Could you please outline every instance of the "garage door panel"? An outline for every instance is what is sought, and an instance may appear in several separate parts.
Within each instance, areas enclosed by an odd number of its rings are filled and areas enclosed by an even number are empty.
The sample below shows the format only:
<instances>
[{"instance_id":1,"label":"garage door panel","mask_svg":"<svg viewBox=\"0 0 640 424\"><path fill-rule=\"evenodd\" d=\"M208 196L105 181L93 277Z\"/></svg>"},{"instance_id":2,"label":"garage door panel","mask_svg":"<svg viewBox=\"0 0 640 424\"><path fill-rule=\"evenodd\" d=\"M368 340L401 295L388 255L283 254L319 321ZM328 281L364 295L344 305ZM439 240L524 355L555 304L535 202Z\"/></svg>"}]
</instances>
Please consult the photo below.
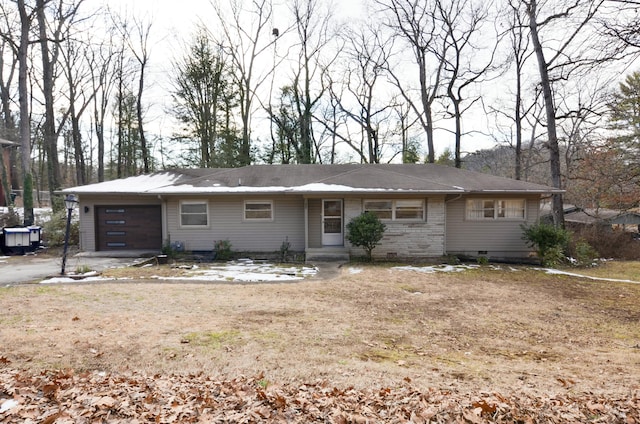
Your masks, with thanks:
<instances>
[{"instance_id":1,"label":"garage door panel","mask_svg":"<svg viewBox=\"0 0 640 424\"><path fill-rule=\"evenodd\" d=\"M161 249L162 241L161 207L157 205L127 205L123 206L96 206L96 228L97 250L116 250Z\"/></svg>"}]
</instances>

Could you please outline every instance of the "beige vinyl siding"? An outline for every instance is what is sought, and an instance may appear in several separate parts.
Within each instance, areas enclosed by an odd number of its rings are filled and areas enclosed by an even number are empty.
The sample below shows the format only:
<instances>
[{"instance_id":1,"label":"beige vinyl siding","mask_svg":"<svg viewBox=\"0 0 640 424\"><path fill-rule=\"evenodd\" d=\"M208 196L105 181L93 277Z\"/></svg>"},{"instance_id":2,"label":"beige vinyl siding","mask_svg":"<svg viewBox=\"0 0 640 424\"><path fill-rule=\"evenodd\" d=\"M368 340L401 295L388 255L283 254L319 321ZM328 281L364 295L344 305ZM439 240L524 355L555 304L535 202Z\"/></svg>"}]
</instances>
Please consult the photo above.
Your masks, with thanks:
<instances>
[{"instance_id":1,"label":"beige vinyl siding","mask_svg":"<svg viewBox=\"0 0 640 424\"><path fill-rule=\"evenodd\" d=\"M292 251L304 251L304 201L302 196L281 196L277 197L257 196L242 197L238 196L202 197L186 197L179 198L170 198L167 203L167 227L171 242L182 241L187 251L199 250L212 251L215 240L230 240L233 251L258 252L273 252L278 251L283 241L288 240ZM180 200L208 201L209 219L209 225L205 228L186 228L180 226L179 215L179 204ZM273 201L273 221L256 221L244 220L244 200Z\"/></svg>"},{"instance_id":2,"label":"beige vinyl siding","mask_svg":"<svg viewBox=\"0 0 640 424\"><path fill-rule=\"evenodd\" d=\"M521 224L529 225L536 222L539 216L539 197L529 196L505 196L497 194L491 195L458 198L447 202L446 215L446 253L451 254L459 254L471 256L484 256L500 258L519 257L527 257L531 250L522 239L522 233ZM526 198L526 215L525 220L513 219L501 219L469 220L466 216L466 200L469 198L518 199Z\"/></svg>"},{"instance_id":3,"label":"beige vinyl siding","mask_svg":"<svg viewBox=\"0 0 640 424\"><path fill-rule=\"evenodd\" d=\"M313 248L318 248L322 247L322 221L321 223L322 215L322 199L308 199L308 238L308 247Z\"/></svg>"},{"instance_id":4,"label":"beige vinyl siding","mask_svg":"<svg viewBox=\"0 0 640 424\"><path fill-rule=\"evenodd\" d=\"M80 218L79 227L79 246L81 251L96 251L96 237L95 206L124 205L162 205L161 201L155 197L142 197L121 195L119 196L111 196L105 195L101 196L79 195L79 207L74 213L78 213ZM85 213L85 207L90 208Z\"/></svg>"}]
</instances>

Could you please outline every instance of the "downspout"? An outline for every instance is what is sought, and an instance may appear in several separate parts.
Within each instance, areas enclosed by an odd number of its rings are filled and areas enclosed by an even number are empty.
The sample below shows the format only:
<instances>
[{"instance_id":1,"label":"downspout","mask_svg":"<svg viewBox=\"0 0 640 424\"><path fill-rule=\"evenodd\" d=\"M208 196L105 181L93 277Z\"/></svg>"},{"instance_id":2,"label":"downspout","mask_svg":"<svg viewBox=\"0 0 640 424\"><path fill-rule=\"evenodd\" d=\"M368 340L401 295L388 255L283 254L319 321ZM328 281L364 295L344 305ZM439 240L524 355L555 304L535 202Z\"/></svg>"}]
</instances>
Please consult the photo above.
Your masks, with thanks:
<instances>
[{"instance_id":1,"label":"downspout","mask_svg":"<svg viewBox=\"0 0 640 424\"><path fill-rule=\"evenodd\" d=\"M162 224L161 226L162 230L161 239L164 247L165 242L170 242L168 231L167 205L167 201L161 195L157 195L158 198L161 202L161 216Z\"/></svg>"},{"instance_id":2,"label":"downspout","mask_svg":"<svg viewBox=\"0 0 640 424\"><path fill-rule=\"evenodd\" d=\"M308 209L309 211L308 202L308 198L304 197L304 238L305 238L304 242L304 246L305 256L309 246L308 244L309 228L309 218L308 213L309 215Z\"/></svg>"}]
</instances>

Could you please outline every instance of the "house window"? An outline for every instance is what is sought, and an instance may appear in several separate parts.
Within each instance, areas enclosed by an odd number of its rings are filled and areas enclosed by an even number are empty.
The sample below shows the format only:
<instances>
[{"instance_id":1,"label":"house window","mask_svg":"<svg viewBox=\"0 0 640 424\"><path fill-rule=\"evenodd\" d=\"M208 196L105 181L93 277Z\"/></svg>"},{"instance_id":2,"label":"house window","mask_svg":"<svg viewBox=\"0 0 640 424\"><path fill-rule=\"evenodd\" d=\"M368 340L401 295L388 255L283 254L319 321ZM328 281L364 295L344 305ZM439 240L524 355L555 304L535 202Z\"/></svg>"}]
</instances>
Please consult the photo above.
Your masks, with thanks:
<instances>
[{"instance_id":1,"label":"house window","mask_svg":"<svg viewBox=\"0 0 640 424\"><path fill-rule=\"evenodd\" d=\"M481 220L504 219L525 220L526 202L524 199L468 199L466 205L467 209L466 214L468 220Z\"/></svg>"},{"instance_id":2,"label":"house window","mask_svg":"<svg viewBox=\"0 0 640 424\"><path fill-rule=\"evenodd\" d=\"M245 201L244 206L244 219L254 221L273 221L273 201Z\"/></svg>"},{"instance_id":3,"label":"house window","mask_svg":"<svg viewBox=\"0 0 640 424\"><path fill-rule=\"evenodd\" d=\"M421 200L364 200L364 211L374 213L380 220L406 220L419 221L424 220L425 201Z\"/></svg>"},{"instance_id":4,"label":"house window","mask_svg":"<svg viewBox=\"0 0 640 424\"><path fill-rule=\"evenodd\" d=\"M423 220L424 216L424 202L421 200L396 200L395 203L395 219L400 220L408 219L409 220Z\"/></svg>"},{"instance_id":5,"label":"house window","mask_svg":"<svg viewBox=\"0 0 640 424\"><path fill-rule=\"evenodd\" d=\"M183 201L180 205L180 220L181 226L188 227L204 227L208 226L208 203L199 201Z\"/></svg>"},{"instance_id":6,"label":"house window","mask_svg":"<svg viewBox=\"0 0 640 424\"><path fill-rule=\"evenodd\" d=\"M379 219L384 220L391 220L393 216L393 201L369 200L364 201L364 212L371 212L376 215Z\"/></svg>"}]
</instances>

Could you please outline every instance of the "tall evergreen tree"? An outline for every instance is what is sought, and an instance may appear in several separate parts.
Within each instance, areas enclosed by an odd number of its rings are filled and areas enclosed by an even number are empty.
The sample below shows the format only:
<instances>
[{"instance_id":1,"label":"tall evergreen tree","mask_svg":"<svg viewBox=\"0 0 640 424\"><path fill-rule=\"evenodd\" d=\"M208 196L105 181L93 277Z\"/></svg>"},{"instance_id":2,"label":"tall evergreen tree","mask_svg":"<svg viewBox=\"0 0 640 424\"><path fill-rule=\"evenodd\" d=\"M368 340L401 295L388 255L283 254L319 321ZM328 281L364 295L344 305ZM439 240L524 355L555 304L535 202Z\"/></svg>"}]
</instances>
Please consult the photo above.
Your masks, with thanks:
<instances>
[{"instance_id":1,"label":"tall evergreen tree","mask_svg":"<svg viewBox=\"0 0 640 424\"><path fill-rule=\"evenodd\" d=\"M233 113L238 104L236 93L233 91L228 67L222 47L215 44L204 30L200 30L196 35L186 56L174 65L174 99L176 116L183 125L183 131L178 137L197 147L193 147L193 153L187 160L201 167L233 166L237 165L236 157L240 150L234 145L239 142L234 124Z\"/></svg>"},{"instance_id":2,"label":"tall evergreen tree","mask_svg":"<svg viewBox=\"0 0 640 424\"><path fill-rule=\"evenodd\" d=\"M614 92L612 96L612 100L609 106L611 114L610 119L613 129L618 131L619 135L615 139L623 143L626 147L635 150L640 149L640 72L636 71L626 76L625 81L620 83L618 91Z\"/></svg>"}]
</instances>

